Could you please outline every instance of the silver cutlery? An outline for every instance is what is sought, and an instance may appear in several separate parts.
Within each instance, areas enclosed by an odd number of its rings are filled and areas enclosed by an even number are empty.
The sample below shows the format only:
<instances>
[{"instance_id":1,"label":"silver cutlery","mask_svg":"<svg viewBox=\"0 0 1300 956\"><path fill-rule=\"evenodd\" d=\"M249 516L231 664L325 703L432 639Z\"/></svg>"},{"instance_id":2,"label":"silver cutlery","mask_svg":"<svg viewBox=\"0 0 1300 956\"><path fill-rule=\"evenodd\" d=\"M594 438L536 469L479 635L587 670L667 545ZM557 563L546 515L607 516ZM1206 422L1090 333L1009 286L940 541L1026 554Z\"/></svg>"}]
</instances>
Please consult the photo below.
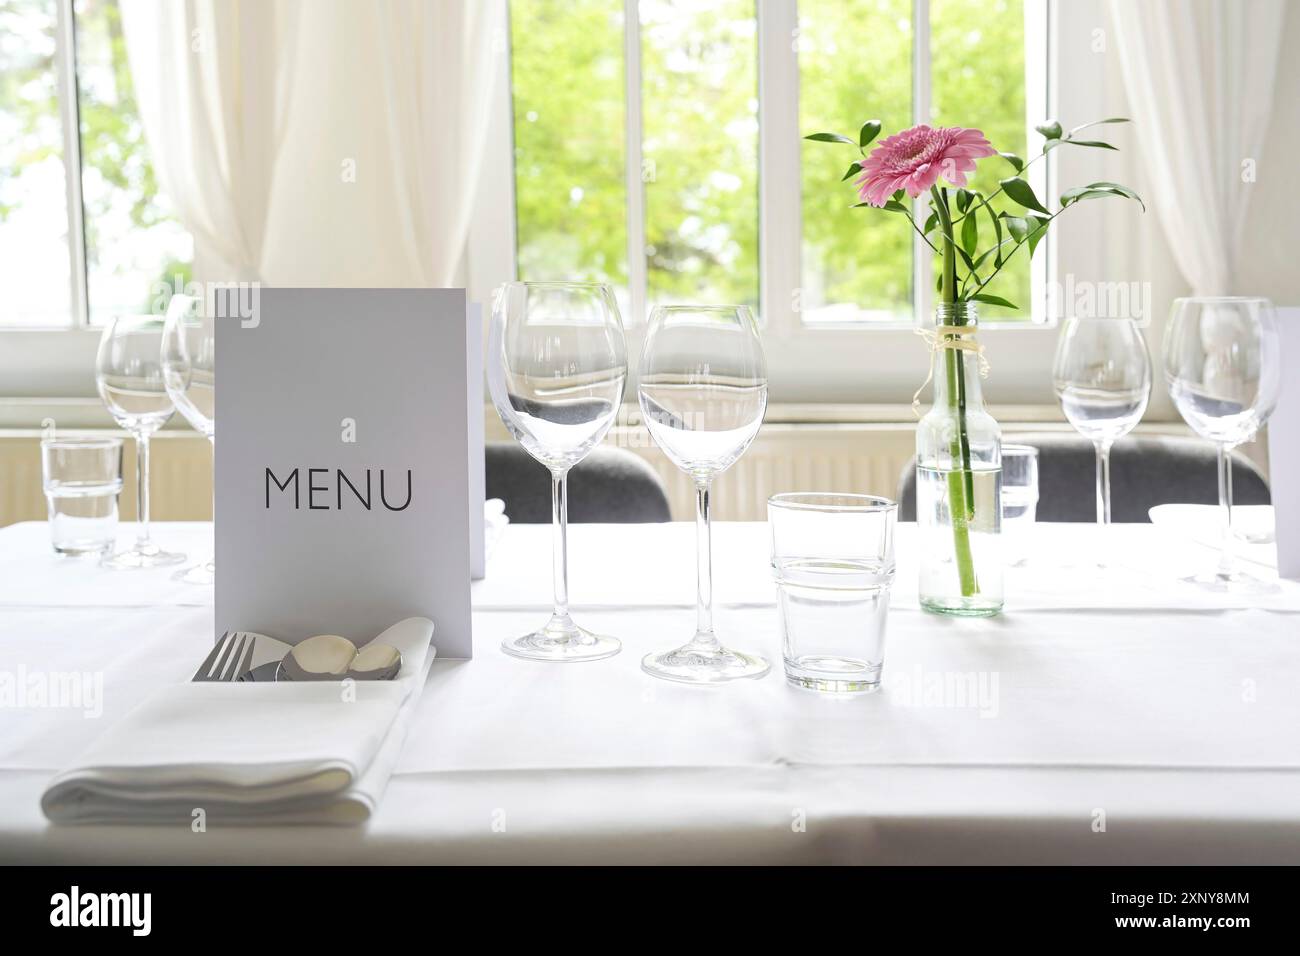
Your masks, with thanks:
<instances>
[{"instance_id":1,"label":"silver cutlery","mask_svg":"<svg viewBox=\"0 0 1300 956\"><path fill-rule=\"evenodd\" d=\"M192 678L192 682L234 682L250 670L256 643L256 636L245 632L236 632L226 631Z\"/></svg>"}]
</instances>

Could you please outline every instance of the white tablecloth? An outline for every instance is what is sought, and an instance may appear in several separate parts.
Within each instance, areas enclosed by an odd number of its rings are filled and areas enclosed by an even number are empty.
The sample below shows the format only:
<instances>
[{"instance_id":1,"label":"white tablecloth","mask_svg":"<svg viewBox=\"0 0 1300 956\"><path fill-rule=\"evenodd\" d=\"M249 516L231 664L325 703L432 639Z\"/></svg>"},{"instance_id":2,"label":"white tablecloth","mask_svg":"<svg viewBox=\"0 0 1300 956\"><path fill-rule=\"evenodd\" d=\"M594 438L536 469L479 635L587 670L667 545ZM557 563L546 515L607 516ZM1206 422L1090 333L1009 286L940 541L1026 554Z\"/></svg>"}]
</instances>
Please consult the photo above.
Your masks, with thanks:
<instances>
[{"instance_id":1,"label":"white tablecloth","mask_svg":"<svg viewBox=\"0 0 1300 956\"><path fill-rule=\"evenodd\" d=\"M37 800L48 779L96 734L161 683L188 678L211 639L211 590L170 581L171 570L114 573L50 554L44 524L0 529L0 676L83 672L103 683L94 709L0 702L0 861L459 861L1300 862L1300 585L1285 581L1265 600L1205 594L1176 577L1214 562L1214 552L1148 526L1114 526L1104 542L1114 568L1094 571L1096 531L1087 526L1038 526L1025 565L1009 571L1007 613L991 620L948 620L916 609L912 527L899 528L899 578L890 623L883 691L856 699L832 699L788 687L783 680L764 525L722 524L715 529L716 622L725 641L766 654L777 666L764 680L716 688L690 688L653 680L638 670L642 654L684 641L693 626L694 569L691 525L573 526L570 543L573 606L583 625L622 637L625 652L604 663L544 666L501 655L499 641L538 624L549 605L549 527L511 525L490 559L487 579L474 585L476 658L436 663L395 776L375 817L365 828L189 829L49 826ZM201 557L211 552L209 526L158 525L159 541Z\"/></svg>"}]
</instances>

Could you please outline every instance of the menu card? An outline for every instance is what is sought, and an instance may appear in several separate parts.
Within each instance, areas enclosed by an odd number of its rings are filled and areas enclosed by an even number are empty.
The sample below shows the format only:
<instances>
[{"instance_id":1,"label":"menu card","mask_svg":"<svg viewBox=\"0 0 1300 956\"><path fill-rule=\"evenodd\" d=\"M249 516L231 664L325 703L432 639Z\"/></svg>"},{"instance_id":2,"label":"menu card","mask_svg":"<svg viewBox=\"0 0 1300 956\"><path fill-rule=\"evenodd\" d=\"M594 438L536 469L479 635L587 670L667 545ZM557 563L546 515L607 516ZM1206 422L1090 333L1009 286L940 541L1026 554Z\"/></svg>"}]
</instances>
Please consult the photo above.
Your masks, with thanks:
<instances>
[{"instance_id":1,"label":"menu card","mask_svg":"<svg viewBox=\"0 0 1300 956\"><path fill-rule=\"evenodd\" d=\"M293 643L319 633L334 633L362 643L403 618L432 618L439 657L471 657L470 601L471 533L483 534L482 488L471 503L471 460L482 470L482 441L471 453L471 394L480 394L476 330L470 335L464 290L263 289L254 319L217 319L217 340L223 384L216 401L221 434L216 446L216 632L238 629L260 632Z\"/></svg>"}]
</instances>

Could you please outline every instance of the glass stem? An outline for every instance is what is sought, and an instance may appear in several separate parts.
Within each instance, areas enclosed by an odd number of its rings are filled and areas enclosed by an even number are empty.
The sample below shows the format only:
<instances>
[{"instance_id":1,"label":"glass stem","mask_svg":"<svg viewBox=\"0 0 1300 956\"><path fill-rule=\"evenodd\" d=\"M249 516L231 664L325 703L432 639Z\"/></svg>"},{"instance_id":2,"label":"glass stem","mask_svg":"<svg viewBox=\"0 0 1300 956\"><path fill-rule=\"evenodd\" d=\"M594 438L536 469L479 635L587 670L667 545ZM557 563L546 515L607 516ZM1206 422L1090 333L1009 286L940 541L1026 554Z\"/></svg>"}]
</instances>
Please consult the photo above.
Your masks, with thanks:
<instances>
[{"instance_id":1,"label":"glass stem","mask_svg":"<svg viewBox=\"0 0 1300 956\"><path fill-rule=\"evenodd\" d=\"M146 431L136 435L137 452L136 469L137 491L137 535L136 546L137 550L147 550L151 547L150 532L149 460L150 444L150 436Z\"/></svg>"},{"instance_id":2,"label":"glass stem","mask_svg":"<svg viewBox=\"0 0 1300 956\"><path fill-rule=\"evenodd\" d=\"M706 480L697 482L696 489L697 584L697 630L693 644L716 647L718 642L713 632L712 613L710 483Z\"/></svg>"},{"instance_id":3,"label":"glass stem","mask_svg":"<svg viewBox=\"0 0 1300 956\"><path fill-rule=\"evenodd\" d=\"M1096 497L1097 519L1098 525L1109 525L1111 521L1110 470L1110 442L1096 442Z\"/></svg>"},{"instance_id":4,"label":"glass stem","mask_svg":"<svg viewBox=\"0 0 1300 956\"><path fill-rule=\"evenodd\" d=\"M567 558L567 470L552 472L553 561L554 617L564 619L568 619Z\"/></svg>"},{"instance_id":5,"label":"glass stem","mask_svg":"<svg viewBox=\"0 0 1300 956\"><path fill-rule=\"evenodd\" d=\"M1226 443L1220 443L1218 447L1218 480L1219 498L1222 526L1222 546L1217 577L1223 581L1231 580L1235 571L1235 551L1232 527L1232 484L1230 446Z\"/></svg>"}]
</instances>

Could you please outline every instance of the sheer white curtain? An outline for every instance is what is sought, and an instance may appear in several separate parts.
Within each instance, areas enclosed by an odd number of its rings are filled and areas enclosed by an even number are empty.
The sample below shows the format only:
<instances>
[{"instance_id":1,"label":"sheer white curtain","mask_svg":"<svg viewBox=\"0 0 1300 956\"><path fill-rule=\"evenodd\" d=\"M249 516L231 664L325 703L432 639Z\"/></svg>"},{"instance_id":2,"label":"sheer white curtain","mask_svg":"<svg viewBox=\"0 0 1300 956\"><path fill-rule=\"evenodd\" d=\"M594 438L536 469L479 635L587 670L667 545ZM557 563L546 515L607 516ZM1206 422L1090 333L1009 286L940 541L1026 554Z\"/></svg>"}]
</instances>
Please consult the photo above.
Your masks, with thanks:
<instances>
[{"instance_id":1,"label":"sheer white curtain","mask_svg":"<svg viewBox=\"0 0 1300 956\"><path fill-rule=\"evenodd\" d=\"M226 271L208 277L254 278L278 286L441 286L458 284L487 130L495 60L505 54L505 0L310 0L123 0L125 32L143 118L162 185L196 239L196 260L208 252Z\"/></svg>"},{"instance_id":2,"label":"sheer white curtain","mask_svg":"<svg viewBox=\"0 0 1300 956\"><path fill-rule=\"evenodd\" d=\"M1151 197L1178 266L1196 295L1219 295L1237 292L1235 278L1251 188L1263 147L1274 102L1273 83L1282 32L1284 3L1276 0L1111 0L1111 10L1126 90L1150 184Z\"/></svg>"},{"instance_id":3,"label":"sheer white curtain","mask_svg":"<svg viewBox=\"0 0 1300 956\"><path fill-rule=\"evenodd\" d=\"M173 203L184 226L194 235L201 278L262 280L268 207L289 104L298 4L230 0L121 0L123 28L138 107L160 186Z\"/></svg>"}]
</instances>

